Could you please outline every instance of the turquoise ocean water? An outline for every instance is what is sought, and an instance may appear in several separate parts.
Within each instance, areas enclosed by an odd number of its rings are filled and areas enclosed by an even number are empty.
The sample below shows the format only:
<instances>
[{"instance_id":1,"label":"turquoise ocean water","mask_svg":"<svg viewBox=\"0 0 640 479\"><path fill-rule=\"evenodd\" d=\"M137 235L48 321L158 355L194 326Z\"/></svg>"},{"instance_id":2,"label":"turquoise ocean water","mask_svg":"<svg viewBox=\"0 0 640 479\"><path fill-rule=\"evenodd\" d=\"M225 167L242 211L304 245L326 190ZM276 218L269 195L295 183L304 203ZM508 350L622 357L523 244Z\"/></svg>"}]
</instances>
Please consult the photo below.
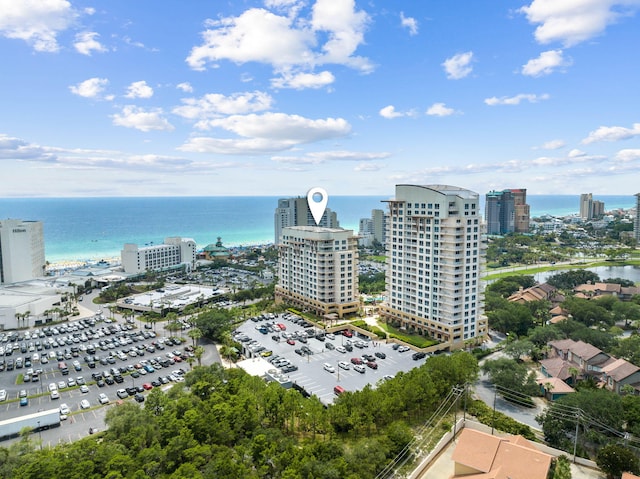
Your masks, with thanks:
<instances>
[{"instance_id":1,"label":"turquoise ocean water","mask_svg":"<svg viewBox=\"0 0 640 479\"><path fill-rule=\"evenodd\" d=\"M219 235L226 246L236 246L273 243L274 214L278 197L144 197L140 198L36 198L17 199L0 198L0 218L13 218L42 221L44 225L46 259L53 263L66 260L85 260L118 257L124 243L134 243L140 246L162 243L166 236L192 237L200 248L215 242ZM385 209L386 205L380 201L391 198L387 196L330 196L328 207L337 213L342 227L358 231L359 218L370 217L372 209ZM579 211L579 195L528 195L532 217L548 214L562 217ZM593 196L604 202L606 210L635 207L635 196Z\"/></svg>"}]
</instances>

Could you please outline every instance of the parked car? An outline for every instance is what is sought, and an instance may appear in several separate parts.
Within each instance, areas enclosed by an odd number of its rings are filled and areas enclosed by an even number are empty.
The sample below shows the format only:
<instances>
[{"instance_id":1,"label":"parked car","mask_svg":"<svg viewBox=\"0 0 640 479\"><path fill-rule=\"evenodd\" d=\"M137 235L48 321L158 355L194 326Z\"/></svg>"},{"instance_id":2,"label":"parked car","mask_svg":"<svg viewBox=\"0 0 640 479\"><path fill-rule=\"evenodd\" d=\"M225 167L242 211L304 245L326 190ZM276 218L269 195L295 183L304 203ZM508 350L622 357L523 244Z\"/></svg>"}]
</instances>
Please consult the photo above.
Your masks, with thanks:
<instances>
[{"instance_id":1,"label":"parked car","mask_svg":"<svg viewBox=\"0 0 640 479\"><path fill-rule=\"evenodd\" d=\"M355 364L357 365L354 365L353 369L358 372L363 373L365 372L365 367L359 364Z\"/></svg>"},{"instance_id":2,"label":"parked car","mask_svg":"<svg viewBox=\"0 0 640 479\"><path fill-rule=\"evenodd\" d=\"M100 403L101 404L108 404L109 402L109 400L106 394L102 393L101 393L98 398L98 400Z\"/></svg>"},{"instance_id":3,"label":"parked car","mask_svg":"<svg viewBox=\"0 0 640 479\"><path fill-rule=\"evenodd\" d=\"M71 413L70 409L66 403L62 403L59 408L60 412L60 414L67 415Z\"/></svg>"},{"instance_id":4,"label":"parked car","mask_svg":"<svg viewBox=\"0 0 640 479\"><path fill-rule=\"evenodd\" d=\"M353 358L351 358L351 363L357 365L362 365L363 362L361 358L355 357Z\"/></svg>"},{"instance_id":5,"label":"parked car","mask_svg":"<svg viewBox=\"0 0 640 479\"><path fill-rule=\"evenodd\" d=\"M82 409L86 409L90 408L90 404L88 400L87 399L83 399L80 403L80 408Z\"/></svg>"},{"instance_id":6,"label":"parked car","mask_svg":"<svg viewBox=\"0 0 640 479\"><path fill-rule=\"evenodd\" d=\"M348 370L350 369L350 365L348 362L344 361L340 361L338 364L339 367L343 369Z\"/></svg>"},{"instance_id":7,"label":"parked car","mask_svg":"<svg viewBox=\"0 0 640 479\"><path fill-rule=\"evenodd\" d=\"M333 373L335 372L335 368L330 364L328 363L324 363L323 365L323 369L328 372Z\"/></svg>"}]
</instances>

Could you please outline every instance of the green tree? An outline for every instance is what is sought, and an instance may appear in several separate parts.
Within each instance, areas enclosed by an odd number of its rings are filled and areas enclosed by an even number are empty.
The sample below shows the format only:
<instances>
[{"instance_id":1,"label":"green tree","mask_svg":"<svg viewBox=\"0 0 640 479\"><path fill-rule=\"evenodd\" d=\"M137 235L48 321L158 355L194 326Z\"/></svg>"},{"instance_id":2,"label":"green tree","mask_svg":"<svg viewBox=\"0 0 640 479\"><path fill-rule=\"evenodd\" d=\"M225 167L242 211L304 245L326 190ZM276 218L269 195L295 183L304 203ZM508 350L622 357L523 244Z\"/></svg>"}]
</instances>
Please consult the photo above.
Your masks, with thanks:
<instances>
[{"instance_id":1,"label":"green tree","mask_svg":"<svg viewBox=\"0 0 640 479\"><path fill-rule=\"evenodd\" d=\"M195 322L198 329L202 332L203 336L215 341L219 341L224 338L225 334L231 330L233 322L233 316L228 310L221 308L214 308L203 312L198 315Z\"/></svg>"},{"instance_id":2,"label":"green tree","mask_svg":"<svg viewBox=\"0 0 640 479\"><path fill-rule=\"evenodd\" d=\"M630 472L636 475L640 470L640 465L637 456L629 449L617 444L607 444L598 451L596 458L596 463L602 471L606 473L608 479L619 479L623 472Z\"/></svg>"},{"instance_id":3,"label":"green tree","mask_svg":"<svg viewBox=\"0 0 640 479\"><path fill-rule=\"evenodd\" d=\"M566 456L562 455L557 457L555 461L552 479L571 479L572 477L570 462Z\"/></svg>"}]
</instances>

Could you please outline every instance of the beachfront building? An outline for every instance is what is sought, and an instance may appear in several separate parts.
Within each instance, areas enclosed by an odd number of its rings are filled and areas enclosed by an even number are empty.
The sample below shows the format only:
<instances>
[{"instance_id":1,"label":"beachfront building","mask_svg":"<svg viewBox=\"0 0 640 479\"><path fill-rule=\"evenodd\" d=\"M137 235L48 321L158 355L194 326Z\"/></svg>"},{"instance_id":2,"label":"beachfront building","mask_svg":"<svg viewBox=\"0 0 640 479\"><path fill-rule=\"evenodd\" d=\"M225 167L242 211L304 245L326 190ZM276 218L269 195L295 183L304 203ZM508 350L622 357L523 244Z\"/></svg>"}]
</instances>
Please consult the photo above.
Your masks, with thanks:
<instances>
[{"instance_id":1,"label":"beachfront building","mask_svg":"<svg viewBox=\"0 0 640 479\"><path fill-rule=\"evenodd\" d=\"M484 266L484 225L480 214L479 197L477 193L459 187L442 185L396 185L396 197L387 201L389 218L387 236L387 271L386 275L387 299L381 306L380 313L385 320L404 330L425 335L441 341L451 350L462 348L466 341L484 338L487 333L487 320L483 310L481 277Z\"/></svg>"},{"instance_id":2,"label":"beachfront building","mask_svg":"<svg viewBox=\"0 0 640 479\"><path fill-rule=\"evenodd\" d=\"M275 288L276 302L290 304L301 309L310 311L320 316L331 315L341 318L348 314L357 312L359 307L358 274L358 249L357 238L351 230L313 226L295 226L283 228L279 245L278 282Z\"/></svg>"},{"instance_id":3,"label":"beachfront building","mask_svg":"<svg viewBox=\"0 0 640 479\"><path fill-rule=\"evenodd\" d=\"M361 218L359 222L359 229L358 233L360 245L366 247L373 245L374 241L384 246L385 240L385 234L386 218L383 209L373 209L370 218Z\"/></svg>"},{"instance_id":4,"label":"beachfront building","mask_svg":"<svg viewBox=\"0 0 640 479\"><path fill-rule=\"evenodd\" d=\"M164 244L146 246L141 248L134 244L125 244L121 252L121 262L125 273L130 274L139 274L148 271L160 271L174 269L181 267L185 267L189 272L195 267L196 257L196 244L194 240L189 238L173 237L165 238Z\"/></svg>"},{"instance_id":5,"label":"beachfront building","mask_svg":"<svg viewBox=\"0 0 640 479\"><path fill-rule=\"evenodd\" d=\"M530 207L526 202L526 189L506 189L502 191L492 191L486 195L485 208L485 217L487 234L494 235L499 235L511 233L528 233L530 224Z\"/></svg>"},{"instance_id":6,"label":"beachfront building","mask_svg":"<svg viewBox=\"0 0 640 479\"><path fill-rule=\"evenodd\" d=\"M636 205L634 223L634 237L638 245L640 245L640 193L635 194L636 200Z\"/></svg>"},{"instance_id":7,"label":"beachfront building","mask_svg":"<svg viewBox=\"0 0 640 479\"><path fill-rule=\"evenodd\" d=\"M43 225L41 221L27 221L16 219L0 220L0 284L9 284L27 281L44 276L46 263Z\"/></svg>"},{"instance_id":8,"label":"beachfront building","mask_svg":"<svg viewBox=\"0 0 640 479\"><path fill-rule=\"evenodd\" d=\"M278 205L275 211L274 218L274 241L277 246L279 243L283 228L294 226L317 226L308 205L308 201L306 197L296 197L294 198L283 198L278 200ZM317 227L318 226L330 228L339 228L340 226L338 221L337 214L327 207Z\"/></svg>"},{"instance_id":9,"label":"beachfront building","mask_svg":"<svg viewBox=\"0 0 640 479\"><path fill-rule=\"evenodd\" d=\"M598 200L594 200L592 193L586 194L580 194L580 218L584 221L589 221L595 219L602 218L604 214L605 207L604 202Z\"/></svg>"}]
</instances>

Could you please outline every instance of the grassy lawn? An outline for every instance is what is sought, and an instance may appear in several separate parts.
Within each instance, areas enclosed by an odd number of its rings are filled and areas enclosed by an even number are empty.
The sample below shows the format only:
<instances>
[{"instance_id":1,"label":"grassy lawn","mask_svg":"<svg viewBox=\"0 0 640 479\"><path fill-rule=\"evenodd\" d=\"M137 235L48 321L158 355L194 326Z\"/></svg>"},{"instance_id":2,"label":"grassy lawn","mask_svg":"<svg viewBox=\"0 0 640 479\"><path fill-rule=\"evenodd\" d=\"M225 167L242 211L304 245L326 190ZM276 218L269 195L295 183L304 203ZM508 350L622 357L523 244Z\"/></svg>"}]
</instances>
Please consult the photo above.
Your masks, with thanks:
<instances>
[{"instance_id":1,"label":"grassy lawn","mask_svg":"<svg viewBox=\"0 0 640 479\"><path fill-rule=\"evenodd\" d=\"M438 344L439 344L439 341L419 335L415 334L410 334L397 328L395 328L389 324L385 323L378 323L378 326L383 330L388 333L389 337L395 338L419 348L424 348Z\"/></svg>"}]
</instances>

